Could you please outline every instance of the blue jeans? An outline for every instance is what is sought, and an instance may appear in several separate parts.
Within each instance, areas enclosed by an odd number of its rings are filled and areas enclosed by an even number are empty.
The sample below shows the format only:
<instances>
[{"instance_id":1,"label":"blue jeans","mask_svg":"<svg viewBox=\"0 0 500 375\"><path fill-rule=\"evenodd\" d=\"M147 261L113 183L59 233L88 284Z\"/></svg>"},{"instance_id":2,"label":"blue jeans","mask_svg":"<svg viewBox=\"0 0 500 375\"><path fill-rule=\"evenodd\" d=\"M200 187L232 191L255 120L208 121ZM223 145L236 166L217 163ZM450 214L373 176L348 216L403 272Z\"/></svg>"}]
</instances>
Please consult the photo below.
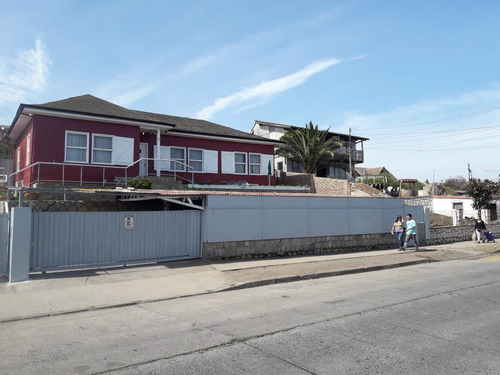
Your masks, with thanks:
<instances>
[{"instance_id":1,"label":"blue jeans","mask_svg":"<svg viewBox=\"0 0 500 375\"><path fill-rule=\"evenodd\" d=\"M398 244L399 248L402 248L404 243L404 233L406 232L402 231L401 232L397 232L395 233L397 237L398 241Z\"/></svg>"}]
</instances>

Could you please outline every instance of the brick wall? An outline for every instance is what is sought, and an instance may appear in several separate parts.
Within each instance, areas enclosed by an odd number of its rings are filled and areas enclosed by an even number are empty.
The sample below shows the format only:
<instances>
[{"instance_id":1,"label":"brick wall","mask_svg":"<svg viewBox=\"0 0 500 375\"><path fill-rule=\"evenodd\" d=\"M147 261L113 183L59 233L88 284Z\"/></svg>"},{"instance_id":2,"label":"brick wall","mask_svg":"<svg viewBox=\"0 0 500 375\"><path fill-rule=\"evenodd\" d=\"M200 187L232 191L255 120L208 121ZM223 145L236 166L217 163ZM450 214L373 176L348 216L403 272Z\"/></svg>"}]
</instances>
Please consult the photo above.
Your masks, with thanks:
<instances>
[{"instance_id":1,"label":"brick wall","mask_svg":"<svg viewBox=\"0 0 500 375\"><path fill-rule=\"evenodd\" d=\"M318 194L328 195L335 196L349 196L350 194L349 185L347 180L334 179L330 178L313 177L314 187L315 193Z\"/></svg>"},{"instance_id":2,"label":"brick wall","mask_svg":"<svg viewBox=\"0 0 500 375\"><path fill-rule=\"evenodd\" d=\"M294 186L309 186L312 193L325 195L338 196L349 196L350 194L349 185L347 180L334 179L332 178L317 177L311 174L286 172L281 172L279 176L278 181L280 184Z\"/></svg>"}]
</instances>

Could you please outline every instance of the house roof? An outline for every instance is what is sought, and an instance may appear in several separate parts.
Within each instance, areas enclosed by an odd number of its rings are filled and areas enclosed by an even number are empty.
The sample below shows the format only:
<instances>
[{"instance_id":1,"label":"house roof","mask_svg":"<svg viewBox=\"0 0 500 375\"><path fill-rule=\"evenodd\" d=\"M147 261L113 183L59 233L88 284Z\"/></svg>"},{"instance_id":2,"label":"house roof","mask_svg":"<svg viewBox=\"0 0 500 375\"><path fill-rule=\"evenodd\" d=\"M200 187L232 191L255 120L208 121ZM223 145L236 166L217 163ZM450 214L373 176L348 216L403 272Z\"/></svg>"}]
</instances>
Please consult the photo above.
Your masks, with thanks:
<instances>
[{"instance_id":1,"label":"house roof","mask_svg":"<svg viewBox=\"0 0 500 375\"><path fill-rule=\"evenodd\" d=\"M355 168L356 174L357 172L359 176L378 176L383 174L384 172L395 179L395 176L390 172L383 166L379 167L371 167L373 168L357 167Z\"/></svg>"},{"instance_id":2,"label":"house roof","mask_svg":"<svg viewBox=\"0 0 500 375\"><path fill-rule=\"evenodd\" d=\"M134 111L147 117L147 118L172 125L175 127L168 133L191 134L214 136L250 140L269 143L278 143L273 141L266 138L248 133L232 128L201 119L196 119L163 114L139 111Z\"/></svg>"},{"instance_id":3,"label":"house roof","mask_svg":"<svg viewBox=\"0 0 500 375\"><path fill-rule=\"evenodd\" d=\"M84 95L41 104L21 104L9 130L9 136L17 125L20 128L26 125L27 120L20 121L22 114L40 113L40 111L47 111L62 115L88 116L107 119L111 121L124 121L169 131L173 128L172 133L212 136L258 142L275 144L275 141L204 120L133 110L126 108L88 94ZM21 129L13 134L14 140L20 133Z\"/></svg>"},{"instance_id":4,"label":"house roof","mask_svg":"<svg viewBox=\"0 0 500 375\"><path fill-rule=\"evenodd\" d=\"M298 129L303 129L303 127L296 126L294 125L284 124L269 122L258 120L254 120L255 124L257 124L267 126L273 126L285 128ZM349 138L349 134L338 133L329 131L328 134L331 136L337 136L345 138ZM364 141L369 140L369 138L351 135L352 140Z\"/></svg>"}]
</instances>

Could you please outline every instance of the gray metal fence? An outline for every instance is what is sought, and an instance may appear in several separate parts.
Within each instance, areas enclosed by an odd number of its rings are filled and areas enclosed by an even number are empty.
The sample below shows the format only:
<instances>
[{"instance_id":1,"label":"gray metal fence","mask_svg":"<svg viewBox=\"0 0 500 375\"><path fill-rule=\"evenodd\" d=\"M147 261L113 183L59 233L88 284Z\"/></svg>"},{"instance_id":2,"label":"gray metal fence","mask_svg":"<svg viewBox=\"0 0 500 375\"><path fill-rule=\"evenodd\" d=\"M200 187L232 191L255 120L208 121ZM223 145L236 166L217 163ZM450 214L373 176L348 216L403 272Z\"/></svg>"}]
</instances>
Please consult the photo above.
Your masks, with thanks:
<instances>
[{"instance_id":1,"label":"gray metal fence","mask_svg":"<svg viewBox=\"0 0 500 375\"><path fill-rule=\"evenodd\" d=\"M9 214L0 214L0 276L7 276L9 267Z\"/></svg>"},{"instance_id":2,"label":"gray metal fence","mask_svg":"<svg viewBox=\"0 0 500 375\"><path fill-rule=\"evenodd\" d=\"M200 237L201 215L200 211L160 211L152 212L34 212L32 228L32 248L30 264L30 271L38 271L79 267L106 266L113 265L197 258L201 257L201 242Z\"/></svg>"}]
</instances>

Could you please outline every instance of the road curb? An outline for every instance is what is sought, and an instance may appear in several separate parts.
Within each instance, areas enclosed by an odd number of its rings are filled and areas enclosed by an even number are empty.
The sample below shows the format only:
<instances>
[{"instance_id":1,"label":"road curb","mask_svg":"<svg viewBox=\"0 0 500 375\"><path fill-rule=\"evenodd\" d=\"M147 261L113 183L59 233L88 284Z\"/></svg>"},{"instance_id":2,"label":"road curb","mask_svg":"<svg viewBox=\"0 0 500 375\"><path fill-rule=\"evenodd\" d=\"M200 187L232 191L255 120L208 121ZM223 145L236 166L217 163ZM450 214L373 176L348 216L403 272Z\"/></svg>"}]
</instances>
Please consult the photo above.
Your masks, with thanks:
<instances>
[{"instance_id":1,"label":"road curb","mask_svg":"<svg viewBox=\"0 0 500 375\"><path fill-rule=\"evenodd\" d=\"M278 278L265 279L256 281L245 282L240 284L227 287L223 287L219 289L168 297L162 297L151 299L144 299L133 301L108 305L92 306L78 309L57 311L9 318L0 320L0 324L5 323L28 320L38 319L42 318L75 314L85 312L104 310L127 307L150 303L166 301L197 296L205 295L222 292L246 289L269 285L330 277L352 274L390 269L426 263L440 262L441 261L430 258L425 259L416 260L385 265L372 266L341 270L308 274L289 276Z\"/></svg>"}]
</instances>

